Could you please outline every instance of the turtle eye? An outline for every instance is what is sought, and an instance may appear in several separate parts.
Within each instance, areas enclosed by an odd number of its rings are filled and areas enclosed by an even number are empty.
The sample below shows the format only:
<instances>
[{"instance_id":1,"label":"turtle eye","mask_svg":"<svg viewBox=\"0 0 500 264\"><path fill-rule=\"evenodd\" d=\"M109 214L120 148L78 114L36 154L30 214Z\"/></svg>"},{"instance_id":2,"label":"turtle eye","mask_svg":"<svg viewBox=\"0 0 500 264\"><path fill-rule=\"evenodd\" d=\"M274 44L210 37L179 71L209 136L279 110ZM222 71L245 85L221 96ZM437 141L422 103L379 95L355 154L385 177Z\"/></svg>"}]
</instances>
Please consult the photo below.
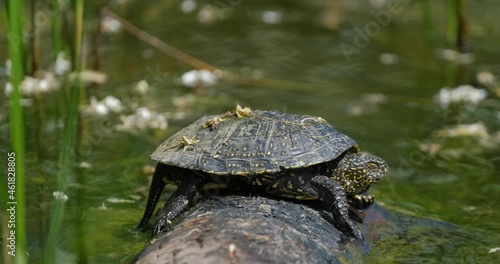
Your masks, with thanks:
<instances>
[{"instance_id":1,"label":"turtle eye","mask_svg":"<svg viewBox=\"0 0 500 264\"><path fill-rule=\"evenodd\" d=\"M373 162L368 162L366 165L367 169L371 171L375 171L379 170L379 168L378 164L377 164Z\"/></svg>"}]
</instances>

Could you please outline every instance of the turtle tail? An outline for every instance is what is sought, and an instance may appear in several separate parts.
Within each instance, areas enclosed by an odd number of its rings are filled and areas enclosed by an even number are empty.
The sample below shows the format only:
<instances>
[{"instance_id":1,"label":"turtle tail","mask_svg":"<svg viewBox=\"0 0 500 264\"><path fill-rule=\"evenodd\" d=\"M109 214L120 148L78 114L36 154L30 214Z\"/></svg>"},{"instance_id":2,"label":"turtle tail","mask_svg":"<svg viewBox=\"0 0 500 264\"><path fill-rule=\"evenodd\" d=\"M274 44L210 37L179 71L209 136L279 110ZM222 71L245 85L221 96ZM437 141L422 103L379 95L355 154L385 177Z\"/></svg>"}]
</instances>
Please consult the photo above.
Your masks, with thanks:
<instances>
[{"instance_id":1,"label":"turtle tail","mask_svg":"<svg viewBox=\"0 0 500 264\"><path fill-rule=\"evenodd\" d=\"M148 197L147 205L142 218L137 228L141 229L145 227L148 223L150 219L154 212L156 205L161 194L163 190L166 185L165 181L163 179L165 171L164 170L165 165L158 163L154 172L150 189Z\"/></svg>"}]
</instances>

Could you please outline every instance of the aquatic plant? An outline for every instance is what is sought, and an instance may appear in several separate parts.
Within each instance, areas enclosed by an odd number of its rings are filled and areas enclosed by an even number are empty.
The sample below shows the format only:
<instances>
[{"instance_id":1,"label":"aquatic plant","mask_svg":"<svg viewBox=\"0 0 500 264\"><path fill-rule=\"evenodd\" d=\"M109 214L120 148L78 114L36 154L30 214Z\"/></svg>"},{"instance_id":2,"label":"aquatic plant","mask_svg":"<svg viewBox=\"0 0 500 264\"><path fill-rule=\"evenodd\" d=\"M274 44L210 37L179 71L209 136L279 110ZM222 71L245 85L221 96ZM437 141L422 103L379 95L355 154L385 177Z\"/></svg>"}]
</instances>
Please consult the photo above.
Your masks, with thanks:
<instances>
[{"instance_id":1,"label":"aquatic plant","mask_svg":"<svg viewBox=\"0 0 500 264\"><path fill-rule=\"evenodd\" d=\"M21 103L21 81L24 74L24 43L22 25L23 5L23 1L8 0L8 7L9 28L8 41L9 57L11 62L10 83L12 86L12 92L10 98L10 117L9 121L10 129L11 148L15 156L15 193L14 197L9 197L9 200L15 199L15 224L9 232L9 234L15 233L14 263L27 263L26 248L26 241L25 182L24 150L25 146L24 137L24 120L23 111ZM5 239L4 245L11 244Z\"/></svg>"}]
</instances>

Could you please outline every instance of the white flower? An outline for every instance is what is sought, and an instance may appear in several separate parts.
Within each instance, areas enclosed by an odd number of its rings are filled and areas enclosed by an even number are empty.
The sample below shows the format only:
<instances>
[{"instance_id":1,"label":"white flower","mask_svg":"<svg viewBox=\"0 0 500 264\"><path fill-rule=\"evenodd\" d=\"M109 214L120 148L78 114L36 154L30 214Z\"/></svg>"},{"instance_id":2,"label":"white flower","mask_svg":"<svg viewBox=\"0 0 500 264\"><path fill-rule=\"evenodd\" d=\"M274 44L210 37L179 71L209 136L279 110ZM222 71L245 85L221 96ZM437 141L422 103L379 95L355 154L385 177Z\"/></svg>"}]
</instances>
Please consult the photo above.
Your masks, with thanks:
<instances>
[{"instance_id":1,"label":"white flower","mask_svg":"<svg viewBox=\"0 0 500 264\"><path fill-rule=\"evenodd\" d=\"M457 125L449 128L436 131L435 134L437 137L448 138L465 137L469 137L476 138L482 140L489 140L490 136L485 125L481 122L477 122L479 123Z\"/></svg>"},{"instance_id":2,"label":"white flower","mask_svg":"<svg viewBox=\"0 0 500 264\"><path fill-rule=\"evenodd\" d=\"M456 88L452 89L448 88L442 88L439 93L435 98L437 102L441 105L442 108L448 108L451 104L463 103L468 104L474 106L478 105L487 95L486 90L474 88L473 86L467 85L461 85Z\"/></svg>"},{"instance_id":3,"label":"white flower","mask_svg":"<svg viewBox=\"0 0 500 264\"><path fill-rule=\"evenodd\" d=\"M79 164L79 168L88 169L92 168L92 165L89 163L84 161Z\"/></svg>"},{"instance_id":4,"label":"white flower","mask_svg":"<svg viewBox=\"0 0 500 264\"><path fill-rule=\"evenodd\" d=\"M42 78L35 78L30 76L26 76L22 81L20 85L20 91L22 95L27 96L32 96L39 93L43 93L53 91L59 89L59 83L55 77L53 73L47 72L41 72ZM7 82L5 89L5 94L9 97L12 92L13 88L11 83Z\"/></svg>"},{"instance_id":5,"label":"white flower","mask_svg":"<svg viewBox=\"0 0 500 264\"><path fill-rule=\"evenodd\" d=\"M10 95L12 92L13 88L10 82L7 82L5 86L5 94L6 96L10 96Z\"/></svg>"},{"instance_id":6,"label":"white flower","mask_svg":"<svg viewBox=\"0 0 500 264\"><path fill-rule=\"evenodd\" d=\"M94 113L98 116L106 116L109 112L109 110L106 105L100 102L95 105L94 106Z\"/></svg>"},{"instance_id":7,"label":"white flower","mask_svg":"<svg viewBox=\"0 0 500 264\"><path fill-rule=\"evenodd\" d=\"M208 87L214 85L217 81L217 76L212 73L211 71L205 70L192 70L185 73L181 76L181 82L184 86L193 88L201 86L204 87Z\"/></svg>"},{"instance_id":8,"label":"white flower","mask_svg":"<svg viewBox=\"0 0 500 264\"><path fill-rule=\"evenodd\" d=\"M120 100L112 96L108 96L104 98L102 102L108 109L114 112L121 112L123 108Z\"/></svg>"},{"instance_id":9,"label":"white flower","mask_svg":"<svg viewBox=\"0 0 500 264\"><path fill-rule=\"evenodd\" d=\"M147 129L159 129L163 130L167 128L168 123L166 117L162 114L152 111L145 107L141 107L136 110L136 113L131 115L125 116L120 116L121 122L123 123L117 126L117 130L132 132L132 133Z\"/></svg>"},{"instance_id":10,"label":"white flower","mask_svg":"<svg viewBox=\"0 0 500 264\"><path fill-rule=\"evenodd\" d=\"M438 50L438 56L446 60L458 63L459 64L470 64L475 61L474 60L474 55L471 53L462 53L454 50L448 49L441 49L443 50Z\"/></svg>"},{"instance_id":11,"label":"white flower","mask_svg":"<svg viewBox=\"0 0 500 264\"><path fill-rule=\"evenodd\" d=\"M71 69L71 63L69 60L65 59L64 54L63 52L59 52L57 56L57 58L54 64L54 72L58 75L62 75L68 73Z\"/></svg>"},{"instance_id":12,"label":"white flower","mask_svg":"<svg viewBox=\"0 0 500 264\"><path fill-rule=\"evenodd\" d=\"M121 23L117 20L113 18L107 16L105 17L104 17L101 23L101 28L102 32L107 33L116 33L120 31L121 27Z\"/></svg>"},{"instance_id":13,"label":"white flower","mask_svg":"<svg viewBox=\"0 0 500 264\"><path fill-rule=\"evenodd\" d=\"M478 73L476 77L478 81L478 82L484 85L490 85L494 83L495 79L494 75L491 72L487 71L482 71Z\"/></svg>"},{"instance_id":14,"label":"white flower","mask_svg":"<svg viewBox=\"0 0 500 264\"><path fill-rule=\"evenodd\" d=\"M39 81L39 91L42 92L48 92L50 89L50 84L48 80L47 79L43 79Z\"/></svg>"},{"instance_id":15,"label":"white flower","mask_svg":"<svg viewBox=\"0 0 500 264\"><path fill-rule=\"evenodd\" d=\"M149 85L147 81L145 80L141 80L135 85L134 90L136 92L142 95L146 94L147 93L149 89Z\"/></svg>"},{"instance_id":16,"label":"white flower","mask_svg":"<svg viewBox=\"0 0 500 264\"><path fill-rule=\"evenodd\" d=\"M397 54L387 53L382 53L379 57L380 60L382 64L387 65L393 65L399 63L399 57Z\"/></svg>"},{"instance_id":17,"label":"white flower","mask_svg":"<svg viewBox=\"0 0 500 264\"><path fill-rule=\"evenodd\" d=\"M137 117L143 119L150 119L152 117L152 113L151 112L148 108L144 107L141 107L137 109L136 112Z\"/></svg>"},{"instance_id":18,"label":"white flower","mask_svg":"<svg viewBox=\"0 0 500 264\"><path fill-rule=\"evenodd\" d=\"M185 73L181 76L181 82L184 86L189 87L194 87L198 86L199 81L197 75L198 70L192 70Z\"/></svg>"},{"instance_id":19,"label":"white flower","mask_svg":"<svg viewBox=\"0 0 500 264\"><path fill-rule=\"evenodd\" d=\"M28 76L26 77L25 77L21 85L21 88L22 94L27 95L33 95L37 89L38 83L38 79Z\"/></svg>"},{"instance_id":20,"label":"white flower","mask_svg":"<svg viewBox=\"0 0 500 264\"><path fill-rule=\"evenodd\" d=\"M55 199L64 201L68 200L68 196L63 192L59 191L55 191L54 190L53 195Z\"/></svg>"},{"instance_id":21,"label":"white flower","mask_svg":"<svg viewBox=\"0 0 500 264\"><path fill-rule=\"evenodd\" d=\"M122 105L120 100L112 96L108 96L103 99L104 100L98 101L94 96L90 96L90 105L87 106L82 112L87 115L105 116L109 114L110 110L112 112L118 113L122 111L123 109Z\"/></svg>"},{"instance_id":22,"label":"white flower","mask_svg":"<svg viewBox=\"0 0 500 264\"><path fill-rule=\"evenodd\" d=\"M222 20L223 18L224 20L224 12L220 12L218 14L215 9L217 8L210 5L204 5L198 13L197 16L198 21L203 24L209 24L215 22L218 18Z\"/></svg>"},{"instance_id":23,"label":"white flower","mask_svg":"<svg viewBox=\"0 0 500 264\"><path fill-rule=\"evenodd\" d=\"M262 20L264 23L271 24L277 24L281 22L283 18L283 17L282 13L274 11L266 10L268 11L264 11L262 15Z\"/></svg>"},{"instance_id":24,"label":"white flower","mask_svg":"<svg viewBox=\"0 0 500 264\"><path fill-rule=\"evenodd\" d=\"M491 253L489 254L493 253L500 252L500 247L495 247L497 248L493 248L489 249L488 253Z\"/></svg>"},{"instance_id":25,"label":"white flower","mask_svg":"<svg viewBox=\"0 0 500 264\"><path fill-rule=\"evenodd\" d=\"M167 128L167 122L166 118L162 115L157 115L156 118L151 120L149 126L154 129L159 129L163 130Z\"/></svg>"},{"instance_id":26,"label":"white flower","mask_svg":"<svg viewBox=\"0 0 500 264\"><path fill-rule=\"evenodd\" d=\"M181 11L184 13L189 13L193 12L196 8L197 4L197 2L193 0L183 0L181 4Z\"/></svg>"},{"instance_id":27,"label":"white flower","mask_svg":"<svg viewBox=\"0 0 500 264\"><path fill-rule=\"evenodd\" d=\"M12 64L10 59L7 59L5 63L6 71L7 76L10 76L11 72Z\"/></svg>"},{"instance_id":28,"label":"white flower","mask_svg":"<svg viewBox=\"0 0 500 264\"><path fill-rule=\"evenodd\" d=\"M202 70L198 71L198 77L202 86L210 86L214 85L217 81L217 77L211 72L207 70Z\"/></svg>"}]
</instances>

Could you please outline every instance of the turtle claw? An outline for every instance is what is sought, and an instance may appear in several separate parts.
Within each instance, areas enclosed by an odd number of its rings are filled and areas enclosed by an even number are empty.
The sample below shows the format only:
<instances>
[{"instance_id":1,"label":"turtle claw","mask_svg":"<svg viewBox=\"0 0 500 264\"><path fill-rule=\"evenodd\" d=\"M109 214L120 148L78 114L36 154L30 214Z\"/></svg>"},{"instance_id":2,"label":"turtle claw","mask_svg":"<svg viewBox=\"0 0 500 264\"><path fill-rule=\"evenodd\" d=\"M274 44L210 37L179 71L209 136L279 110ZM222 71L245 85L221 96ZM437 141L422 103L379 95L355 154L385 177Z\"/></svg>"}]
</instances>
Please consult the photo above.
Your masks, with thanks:
<instances>
[{"instance_id":1,"label":"turtle claw","mask_svg":"<svg viewBox=\"0 0 500 264\"><path fill-rule=\"evenodd\" d=\"M337 228L344 234L349 237L353 238L357 240L362 240L364 239L362 235L360 230L356 227L352 221L347 218L342 217L338 217L336 221L338 221Z\"/></svg>"},{"instance_id":2,"label":"turtle claw","mask_svg":"<svg viewBox=\"0 0 500 264\"><path fill-rule=\"evenodd\" d=\"M154 236L162 230L164 226L164 222L163 224L162 221L160 221L156 223L153 228L151 235Z\"/></svg>"},{"instance_id":3,"label":"turtle claw","mask_svg":"<svg viewBox=\"0 0 500 264\"><path fill-rule=\"evenodd\" d=\"M155 224L152 231L152 236L154 236L160 232L168 226L171 222L171 221L166 218L168 217L160 217Z\"/></svg>"},{"instance_id":4,"label":"turtle claw","mask_svg":"<svg viewBox=\"0 0 500 264\"><path fill-rule=\"evenodd\" d=\"M357 240L361 240L360 241L364 239L359 229L358 229L351 225L350 230L341 230L345 233Z\"/></svg>"}]
</instances>

